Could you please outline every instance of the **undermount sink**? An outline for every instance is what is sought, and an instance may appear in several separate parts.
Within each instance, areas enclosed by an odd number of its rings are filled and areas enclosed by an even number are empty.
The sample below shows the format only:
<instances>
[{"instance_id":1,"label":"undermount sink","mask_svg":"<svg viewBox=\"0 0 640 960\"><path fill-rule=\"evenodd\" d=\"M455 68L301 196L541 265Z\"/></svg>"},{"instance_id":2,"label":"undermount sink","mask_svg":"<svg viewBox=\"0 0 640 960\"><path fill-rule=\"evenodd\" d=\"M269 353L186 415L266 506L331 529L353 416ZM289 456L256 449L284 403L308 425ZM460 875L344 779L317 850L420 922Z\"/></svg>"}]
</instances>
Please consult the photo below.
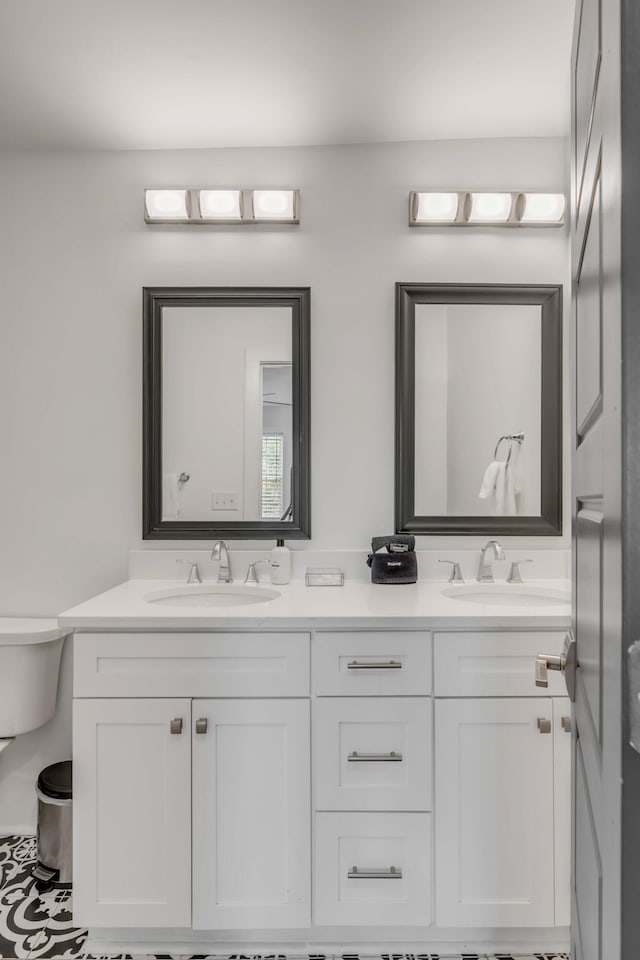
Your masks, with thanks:
<instances>
[{"instance_id":1,"label":"undermount sink","mask_svg":"<svg viewBox=\"0 0 640 960\"><path fill-rule=\"evenodd\" d=\"M143 598L149 603L175 607L227 607L251 605L267 602L277 598L281 595L279 591L267 587L227 584L202 584L198 585L169 588L147 594Z\"/></svg>"},{"instance_id":2,"label":"undermount sink","mask_svg":"<svg viewBox=\"0 0 640 960\"><path fill-rule=\"evenodd\" d=\"M443 596L457 600L480 605L489 605L513 607L545 607L566 605L570 604L570 594L552 588L504 584L477 584L462 585L446 588L441 591Z\"/></svg>"}]
</instances>

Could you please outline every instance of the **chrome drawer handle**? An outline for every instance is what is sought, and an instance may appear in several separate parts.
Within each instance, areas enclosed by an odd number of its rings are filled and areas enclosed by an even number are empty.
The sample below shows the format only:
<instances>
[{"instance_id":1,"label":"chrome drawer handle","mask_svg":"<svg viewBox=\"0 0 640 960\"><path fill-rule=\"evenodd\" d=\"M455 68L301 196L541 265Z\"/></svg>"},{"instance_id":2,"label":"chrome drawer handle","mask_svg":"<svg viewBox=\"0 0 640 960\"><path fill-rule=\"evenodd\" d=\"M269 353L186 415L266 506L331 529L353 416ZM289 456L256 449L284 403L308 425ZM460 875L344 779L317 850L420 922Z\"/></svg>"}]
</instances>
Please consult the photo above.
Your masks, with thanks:
<instances>
[{"instance_id":1,"label":"chrome drawer handle","mask_svg":"<svg viewBox=\"0 0 640 960\"><path fill-rule=\"evenodd\" d=\"M537 717L537 727L540 733L545 734L551 734L551 720L541 717Z\"/></svg>"},{"instance_id":2,"label":"chrome drawer handle","mask_svg":"<svg viewBox=\"0 0 640 960\"><path fill-rule=\"evenodd\" d=\"M200 718L196 720L195 725L196 734L206 734L208 729L208 722L207 718Z\"/></svg>"},{"instance_id":3,"label":"chrome drawer handle","mask_svg":"<svg viewBox=\"0 0 640 960\"><path fill-rule=\"evenodd\" d=\"M392 660L384 662L369 662L355 661L355 660L348 663L348 670L373 669L402 669L402 663L398 661Z\"/></svg>"},{"instance_id":4,"label":"chrome drawer handle","mask_svg":"<svg viewBox=\"0 0 640 960\"><path fill-rule=\"evenodd\" d=\"M401 762L403 759L403 754L392 751L389 753L360 753L353 751L347 758L348 762Z\"/></svg>"},{"instance_id":5,"label":"chrome drawer handle","mask_svg":"<svg viewBox=\"0 0 640 960\"><path fill-rule=\"evenodd\" d=\"M183 718L175 718L170 721L170 730L171 734L176 735L182 734L183 724Z\"/></svg>"},{"instance_id":6,"label":"chrome drawer handle","mask_svg":"<svg viewBox=\"0 0 640 960\"><path fill-rule=\"evenodd\" d=\"M377 869L363 869L353 866L351 871L348 872L348 879L402 879L403 876L402 869L391 866L389 870Z\"/></svg>"}]
</instances>

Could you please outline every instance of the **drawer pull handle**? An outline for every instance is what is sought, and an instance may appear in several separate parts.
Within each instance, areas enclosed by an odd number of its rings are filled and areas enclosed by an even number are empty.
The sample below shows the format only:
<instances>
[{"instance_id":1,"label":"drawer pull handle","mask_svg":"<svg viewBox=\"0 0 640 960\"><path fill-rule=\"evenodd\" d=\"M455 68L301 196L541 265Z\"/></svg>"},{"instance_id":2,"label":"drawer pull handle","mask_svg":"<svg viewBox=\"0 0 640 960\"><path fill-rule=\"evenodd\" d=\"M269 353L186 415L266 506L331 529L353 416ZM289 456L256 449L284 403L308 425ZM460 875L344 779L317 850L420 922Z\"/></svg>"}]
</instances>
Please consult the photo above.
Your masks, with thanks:
<instances>
[{"instance_id":1,"label":"drawer pull handle","mask_svg":"<svg viewBox=\"0 0 640 960\"><path fill-rule=\"evenodd\" d=\"M353 751L347 758L348 762L400 762L404 759L402 753L397 753L393 751L389 753L360 753Z\"/></svg>"},{"instance_id":2,"label":"drawer pull handle","mask_svg":"<svg viewBox=\"0 0 640 960\"><path fill-rule=\"evenodd\" d=\"M183 718L175 718L170 721L170 733L173 735L177 735L182 734L183 724Z\"/></svg>"},{"instance_id":3,"label":"drawer pull handle","mask_svg":"<svg viewBox=\"0 0 640 960\"><path fill-rule=\"evenodd\" d=\"M196 720L195 726L196 734L206 734L208 729L208 722L207 718L200 718Z\"/></svg>"},{"instance_id":4,"label":"drawer pull handle","mask_svg":"<svg viewBox=\"0 0 640 960\"><path fill-rule=\"evenodd\" d=\"M561 725L564 732L571 733L572 731L572 722L570 716L561 716Z\"/></svg>"},{"instance_id":5,"label":"drawer pull handle","mask_svg":"<svg viewBox=\"0 0 640 960\"><path fill-rule=\"evenodd\" d=\"M539 717L537 720L537 726L540 733L545 734L551 734L551 721L545 718Z\"/></svg>"},{"instance_id":6,"label":"drawer pull handle","mask_svg":"<svg viewBox=\"0 0 640 960\"><path fill-rule=\"evenodd\" d=\"M380 869L363 869L353 866L351 871L348 872L348 879L402 879L403 876L402 869L391 866L388 870Z\"/></svg>"},{"instance_id":7,"label":"drawer pull handle","mask_svg":"<svg viewBox=\"0 0 640 960\"><path fill-rule=\"evenodd\" d=\"M383 662L355 661L355 660L348 663L348 669L351 670L378 669L402 669L402 663L394 660Z\"/></svg>"}]
</instances>

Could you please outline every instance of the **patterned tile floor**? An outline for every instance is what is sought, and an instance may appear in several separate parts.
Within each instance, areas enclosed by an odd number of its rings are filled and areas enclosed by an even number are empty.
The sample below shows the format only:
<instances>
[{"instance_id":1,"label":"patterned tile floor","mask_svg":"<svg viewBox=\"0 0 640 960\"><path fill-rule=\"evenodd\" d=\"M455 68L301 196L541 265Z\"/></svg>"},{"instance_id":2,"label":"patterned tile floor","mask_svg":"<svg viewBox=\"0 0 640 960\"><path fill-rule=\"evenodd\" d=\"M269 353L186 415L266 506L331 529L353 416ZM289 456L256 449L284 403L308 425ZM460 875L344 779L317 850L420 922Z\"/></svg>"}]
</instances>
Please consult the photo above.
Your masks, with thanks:
<instances>
[{"instance_id":1,"label":"patterned tile floor","mask_svg":"<svg viewBox=\"0 0 640 960\"><path fill-rule=\"evenodd\" d=\"M40 894L31 875L36 852L34 837L10 836L0 838L0 959L5 960L35 960L41 958L84 960L152 960L128 955L97 958L83 951L87 931L73 926L71 889L69 885L56 885L48 892ZM366 960L571 960L566 954L533 954L528 956L504 954L489 957L475 954L451 955L394 953ZM362 960L356 955L343 954L339 957L324 955L310 955L309 960ZM293 960L282 955L267 957L239 956L223 960ZM173 960L172 954L157 955L157 960ZM214 960L194 954L189 960Z\"/></svg>"}]
</instances>

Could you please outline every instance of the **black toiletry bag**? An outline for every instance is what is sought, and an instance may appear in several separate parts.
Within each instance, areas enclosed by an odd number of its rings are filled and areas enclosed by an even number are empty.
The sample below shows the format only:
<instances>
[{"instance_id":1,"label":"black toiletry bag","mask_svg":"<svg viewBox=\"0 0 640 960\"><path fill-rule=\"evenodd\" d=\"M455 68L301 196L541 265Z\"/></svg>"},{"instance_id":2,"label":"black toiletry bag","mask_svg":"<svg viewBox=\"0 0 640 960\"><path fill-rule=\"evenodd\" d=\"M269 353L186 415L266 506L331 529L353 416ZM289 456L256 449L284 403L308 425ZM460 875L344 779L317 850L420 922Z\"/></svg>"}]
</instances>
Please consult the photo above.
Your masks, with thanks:
<instances>
[{"instance_id":1,"label":"black toiletry bag","mask_svg":"<svg viewBox=\"0 0 640 960\"><path fill-rule=\"evenodd\" d=\"M384 537L372 537L372 552L367 559L367 563L371 568L371 578L373 583L384 584L406 584L417 583L417 558L415 552L415 538L410 535L395 535ZM383 547L387 548L385 553L378 553Z\"/></svg>"}]
</instances>

